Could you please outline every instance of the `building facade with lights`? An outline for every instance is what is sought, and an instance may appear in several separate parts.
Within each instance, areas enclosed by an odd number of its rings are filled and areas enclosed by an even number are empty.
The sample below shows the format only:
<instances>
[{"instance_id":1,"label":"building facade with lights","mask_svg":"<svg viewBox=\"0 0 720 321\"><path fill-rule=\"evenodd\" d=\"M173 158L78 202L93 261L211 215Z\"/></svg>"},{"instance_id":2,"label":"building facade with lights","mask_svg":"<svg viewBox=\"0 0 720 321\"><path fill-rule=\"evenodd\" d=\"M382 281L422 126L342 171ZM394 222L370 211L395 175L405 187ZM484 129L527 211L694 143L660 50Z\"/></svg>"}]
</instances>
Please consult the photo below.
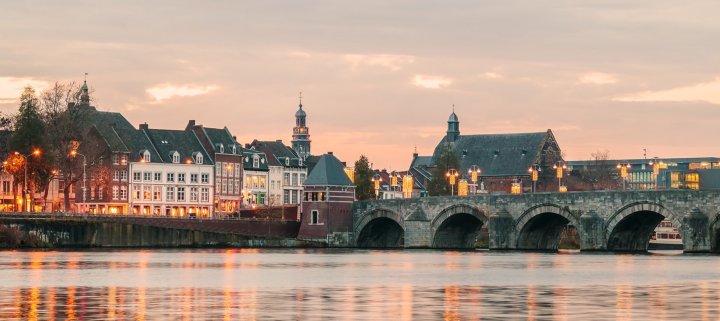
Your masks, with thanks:
<instances>
[{"instance_id":1,"label":"building facade with lights","mask_svg":"<svg viewBox=\"0 0 720 321\"><path fill-rule=\"evenodd\" d=\"M243 194L244 200L243 204L249 207L265 206L268 205L268 198L269 188L268 184L269 172L269 167L266 154L261 151L255 150L248 145L243 151Z\"/></svg>"},{"instance_id":2,"label":"building facade with lights","mask_svg":"<svg viewBox=\"0 0 720 321\"><path fill-rule=\"evenodd\" d=\"M290 147L285 145L282 140L270 141L261 141L255 140L249 145L255 149L262 151L267 157L269 169L269 201L271 205L301 205L303 185L307 175L307 167L303 158L300 157L295 150Z\"/></svg>"}]
</instances>

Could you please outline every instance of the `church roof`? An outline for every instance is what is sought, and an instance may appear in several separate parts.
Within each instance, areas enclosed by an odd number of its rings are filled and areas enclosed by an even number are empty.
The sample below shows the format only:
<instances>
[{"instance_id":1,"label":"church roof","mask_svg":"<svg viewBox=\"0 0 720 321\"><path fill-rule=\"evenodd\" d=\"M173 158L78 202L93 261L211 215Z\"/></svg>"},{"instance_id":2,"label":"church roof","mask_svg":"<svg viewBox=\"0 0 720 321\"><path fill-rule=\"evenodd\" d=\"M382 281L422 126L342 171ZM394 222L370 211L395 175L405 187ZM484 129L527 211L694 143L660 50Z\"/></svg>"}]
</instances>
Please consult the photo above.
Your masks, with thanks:
<instances>
[{"instance_id":1,"label":"church roof","mask_svg":"<svg viewBox=\"0 0 720 321\"><path fill-rule=\"evenodd\" d=\"M352 186L353 184L347 175L344 170L344 166L333 154L329 153L321 156L317 163L307 177L304 184L306 186Z\"/></svg>"},{"instance_id":2,"label":"church roof","mask_svg":"<svg viewBox=\"0 0 720 321\"><path fill-rule=\"evenodd\" d=\"M453 111L451 115L449 117L448 122L459 122L459 121L458 117L454 111Z\"/></svg>"},{"instance_id":3,"label":"church roof","mask_svg":"<svg viewBox=\"0 0 720 321\"><path fill-rule=\"evenodd\" d=\"M546 132L503 134L471 135L460 135L452 145L460 158L461 169L464 174L471 165L478 165L482 171L482 176L528 176L528 168L540 160L542 148L547 141L554 141L553 133L549 130ZM432 158L438 157L442 147L446 142L446 138L443 138L436 148Z\"/></svg>"}]
</instances>

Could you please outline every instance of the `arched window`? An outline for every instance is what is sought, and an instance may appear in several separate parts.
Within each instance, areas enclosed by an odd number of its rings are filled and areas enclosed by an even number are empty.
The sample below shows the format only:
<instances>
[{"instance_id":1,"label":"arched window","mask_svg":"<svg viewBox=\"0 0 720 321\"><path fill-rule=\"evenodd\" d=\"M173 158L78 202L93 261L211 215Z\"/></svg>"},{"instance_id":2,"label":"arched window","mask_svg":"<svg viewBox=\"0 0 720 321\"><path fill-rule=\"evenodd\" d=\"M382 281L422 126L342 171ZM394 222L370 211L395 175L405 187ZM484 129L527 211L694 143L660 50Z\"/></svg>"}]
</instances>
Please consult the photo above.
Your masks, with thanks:
<instances>
[{"instance_id":1,"label":"arched window","mask_svg":"<svg viewBox=\"0 0 720 321\"><path fill-rule=\"evenodd\" d=\"M286 166L290 166L290 158L288 157L286 158L285 159L285 164Z\"/></svg>"},{"instance_id":2,"label":"arched window","mask_svg":"<svg viewBox=\"0 0 720 321\"><path fill-rule=\"evenodd\" d=\"M196 164L203 164L203 157L201 153L197 152L195 159Z\"/></svg>"},{"instance_id":3,"label":"arched window","mask_svg":"<svg viewBox=\"0 0 720 321\"><path fill-rule=\"evenodd\" d=\"M219 151L220 153L224 153L225 151L224 146L225 145L221 144L219 146Z\"/></svg>"},{"instance_id":4,"label":"arched window","mask_svg":"<svg viewBox=\"0 0 720 321\"><path fill-rule=\"evenodd\" d=\"M237 146L233 144L232 147L232 152L233 154L237 154Z\"/></svg>"},{"instance_id":5,"label":"arched window","mask_svg":"<svg viewBox=\"0 0 720 321\"><path fill-rule=\"evenodd\" d=\"M255 168L259 168L260 166L260 158L257 154L253 156L253 167Z\"/></svg>"},{"instance_id":6,"label":"arched window","mask_svg":"<svg viewBox=\"0 0 720 321\"><path fill-rule=\"evenodd\" d=\"M142 155L142 160L145 162L151 162L151 156L149 151L147 150L145 150Z\"/></svg>"},{"instance_id":7,"label":"arched window","mask_svg":"<svg viewBox=\"0 0 720 321\"><path fill-rule=\"evenodd\" d=\"M172 163L178 164L179 162L180 164L180 156L178 152L174 152L172 155Z\"/></svg>"}]
</instances>

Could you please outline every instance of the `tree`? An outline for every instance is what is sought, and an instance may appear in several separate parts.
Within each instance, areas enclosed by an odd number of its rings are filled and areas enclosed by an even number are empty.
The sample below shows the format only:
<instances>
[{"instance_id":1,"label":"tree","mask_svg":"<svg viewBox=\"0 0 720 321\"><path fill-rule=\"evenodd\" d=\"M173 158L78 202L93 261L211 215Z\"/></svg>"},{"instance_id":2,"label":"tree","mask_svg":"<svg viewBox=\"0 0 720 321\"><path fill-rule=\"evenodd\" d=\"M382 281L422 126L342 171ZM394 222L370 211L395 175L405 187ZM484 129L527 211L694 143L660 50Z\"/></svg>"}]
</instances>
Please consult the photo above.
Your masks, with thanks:
<instances>
[{"instance_id":1,"label":"tree","mask_svg":"<svg viewBox=\"0 0 720 321\"><path fill-rule=\"evenodd\" d=\"M53 86L46 89L40 94L41 116L46 126L46 140L48 144L48 149L46 153L53 161L53 167L61 174L60 178L64 183L64 206L67 211L70 206L69 195L73 185L82 179L83 165L81 157L69 157L70 151L79 150L86 158L86 170L89 174L100 163L100 159L104 157L104 151L87 136L91 110L88 106L82 105L83 86L74 82L56 82ZM54 177L46 176L44 187L46 197L50 180ZM95 173L97 178L99 173Z\"/></svg>"},{"instance_id":2,"label":"tree","mask_svg":"<svg viewBox=\"0 0 720 321\"><path fill-rule=\"evenodd\" d=\"M616 189L618 185L617 178L615 171L615 165L609 161L609 151L597 151L591 154L591 164L584 170L580 174L583 181L591 185L592 190Z\"/></svg>"},{"instance_id":3,"label":"tree","mask_svg":"<svg viewBox=\"0 0 720 321\"><path fill-rule=\"evenodd\" d=\"M373 170L370 168L370 164L368 158L362 154L359 159L355 162L354 171L354 180L356 196L357 200L366 200L374 198L374 192L371 180L374 174Z\"/></svg>"},{"instance_id":4,"label":"tree","mask_svg":"<svg viewBox=\"0 0 720 321\"><path fill-rule=\"evenodd\" d=\"M432 178L428 185L428 192L431 196L450 195L451 193L451 187L446 177L447 169L455 169L460 171L460 162L459 157L453 146L449 144L445 144L438 155L434 160L434 166Z\"/></svg>"},{"instance_id":5,"label":"tree","mask_svg":"<svg viewBox=\"0 0 720 321\"><path fill-rule=\"evenodd\" d=\"M42 153L38 156L28 156L23 160L28 161L27 166L27 180L29 183L36 182L49 171L47 161L47 156L43 153L46 149L45 134L45 126L40 116L39 109L39 102L34 89L28 85L24 90L20 98L20 106L14 121L15 130L10 139L9 145L12 151L17 152L23 155L31 155L34 149L40 149ZM14 175L16 186L19 181L25 182L25 169L21 172ZM31 187L23 185L22 195L24 200L27 199L26 192Z\"/></svg>"}]
</instances>

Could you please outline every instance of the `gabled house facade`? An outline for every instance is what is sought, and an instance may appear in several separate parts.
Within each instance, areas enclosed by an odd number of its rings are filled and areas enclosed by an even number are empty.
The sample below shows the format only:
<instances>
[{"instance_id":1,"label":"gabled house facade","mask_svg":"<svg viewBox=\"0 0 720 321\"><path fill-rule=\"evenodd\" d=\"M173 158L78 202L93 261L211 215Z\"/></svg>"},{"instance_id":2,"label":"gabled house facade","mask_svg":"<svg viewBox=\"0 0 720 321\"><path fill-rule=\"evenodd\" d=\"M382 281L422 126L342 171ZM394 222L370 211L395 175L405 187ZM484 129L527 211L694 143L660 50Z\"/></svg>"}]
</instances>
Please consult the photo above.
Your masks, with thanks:
<instances>
[{"instance_id":1,"label":"gabled house facade","mask_svg":"<svg viewBox=\"0 0 720 321\"><path fill-rule=\"evenodd\" d=\"M243 149L243 194L244 200L243 204L248 207L264 206L268 205L268 196L269 188L268 184L269 176L269 165L265 153L256 150L248 146L248 148Z\"/></svg>"}]
</instances>

